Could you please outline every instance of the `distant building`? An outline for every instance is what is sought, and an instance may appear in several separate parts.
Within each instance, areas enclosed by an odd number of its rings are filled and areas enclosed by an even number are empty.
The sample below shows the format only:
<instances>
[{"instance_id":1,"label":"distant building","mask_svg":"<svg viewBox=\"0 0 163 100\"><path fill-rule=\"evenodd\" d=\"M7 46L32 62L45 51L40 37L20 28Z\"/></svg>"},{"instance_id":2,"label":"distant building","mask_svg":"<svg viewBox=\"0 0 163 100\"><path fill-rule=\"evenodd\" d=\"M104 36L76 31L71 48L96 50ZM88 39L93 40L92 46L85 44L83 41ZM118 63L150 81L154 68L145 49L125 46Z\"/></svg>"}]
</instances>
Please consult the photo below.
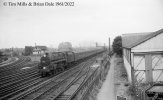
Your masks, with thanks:
<instances>
[{"instance_id":1,"label":"distant building","mask_svg":"<svg viewBox=\"0 0 163 100\"><path fill-rule=\"evenodd\" d=\"M135 84L143 83L147 83L163 81L163 42L163 29L160 30L155 32L145 33L127 34L123 34L122 37L123 56L124 60L124 64L128 74L130 82L134 81Z\"/></svg>"},{"instance_id":2,"label":"distant building","mask_svg":"<svg viewBox=\"0 0 163 100\"><path fill-rule=\"evenodd\" d=\"M44 54L47 49L47 47L45 46L36 46L34 47L33 48L33 54Z\"/></svg>"},{"instance_id":3,"label":"distant building","mask_svg":"<svg viewBox=\"0 0 163 100\"><path fill-rule=\"evenodd\" d=\"M34 55L43 54L44 54L47 49L47 47L45 46L34 46L36 47L29 46L25 46L25 54L26 56L34 54Z\"/></svg>"}]
</instances>

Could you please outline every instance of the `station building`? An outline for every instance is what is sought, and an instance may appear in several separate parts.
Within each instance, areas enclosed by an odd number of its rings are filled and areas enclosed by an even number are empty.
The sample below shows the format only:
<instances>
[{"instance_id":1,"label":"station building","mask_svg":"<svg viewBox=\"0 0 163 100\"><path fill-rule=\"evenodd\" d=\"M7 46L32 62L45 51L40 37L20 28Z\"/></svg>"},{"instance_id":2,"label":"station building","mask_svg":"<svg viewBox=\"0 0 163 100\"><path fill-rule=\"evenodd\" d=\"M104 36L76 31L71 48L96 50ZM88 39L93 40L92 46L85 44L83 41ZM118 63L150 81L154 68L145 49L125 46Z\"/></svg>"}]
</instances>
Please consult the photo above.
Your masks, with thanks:
<instances>
[{"instance_id":1,"label":"station building","mask_svg":"<svg viewBox=\"0 0 163 100\"><path fill-rule=\"evenodd\" d=\"M132 82L134 81L134 83L146 83L155 82L159 82L163 81L163 29L162 29L155 32L143 33L142 33L122 34L122 40L123 54L124 64L128 74L129 81Z\"/></svg>"}]
</instances>

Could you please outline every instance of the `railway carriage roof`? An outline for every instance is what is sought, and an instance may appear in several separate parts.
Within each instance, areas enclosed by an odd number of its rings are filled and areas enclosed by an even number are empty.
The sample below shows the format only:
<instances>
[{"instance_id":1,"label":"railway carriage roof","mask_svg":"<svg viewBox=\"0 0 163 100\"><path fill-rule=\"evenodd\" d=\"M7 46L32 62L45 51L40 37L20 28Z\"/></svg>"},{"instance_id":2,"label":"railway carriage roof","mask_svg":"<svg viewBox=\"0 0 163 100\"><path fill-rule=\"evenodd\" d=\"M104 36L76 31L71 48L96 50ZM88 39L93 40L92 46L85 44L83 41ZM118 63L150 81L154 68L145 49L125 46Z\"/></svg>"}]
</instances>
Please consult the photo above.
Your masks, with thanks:
<instances>
[{"instance_id":1,"label":"railway carriage roof","mask_svg":"<svg viewBox=\"0 0 163 100\"><path fill-rule=\"evenodd\" d=\"M127 48L132 48L150 39L162 33L163 33L163 29L159 30L155 32L151 32L139 33L125 34L122 35L122 47Z\"/></svg>"}]
</instances>

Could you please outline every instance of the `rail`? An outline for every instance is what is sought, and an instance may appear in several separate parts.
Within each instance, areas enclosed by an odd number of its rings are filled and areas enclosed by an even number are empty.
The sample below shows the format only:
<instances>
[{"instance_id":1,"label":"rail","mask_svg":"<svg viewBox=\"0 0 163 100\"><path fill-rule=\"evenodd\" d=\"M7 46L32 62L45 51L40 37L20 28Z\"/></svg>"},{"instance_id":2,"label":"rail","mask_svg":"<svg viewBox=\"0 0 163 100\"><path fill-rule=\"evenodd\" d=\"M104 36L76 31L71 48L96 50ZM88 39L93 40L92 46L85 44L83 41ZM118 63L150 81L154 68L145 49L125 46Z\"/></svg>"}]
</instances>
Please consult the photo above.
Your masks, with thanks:
<instances>
[{"instance_id":1,"label":"rail","mask_svg":"<svg viewBox=\"0 0 163 100\"><path fill-rule=\"evenodd\" d=\"M70 100L86 100L92 95L92 91L97 88L98 88L99 84L100 86L101 81L103 81L105 76L106 76L108 69L109 71L109 67L107 67L107 66L109 62L109 61L108 57L105 56L101 61L100 67L97 68L87 80L82 83L79 87L73 94L74 95L70 95L72 96L67 99Z\"/></svg>"}]
</instances>

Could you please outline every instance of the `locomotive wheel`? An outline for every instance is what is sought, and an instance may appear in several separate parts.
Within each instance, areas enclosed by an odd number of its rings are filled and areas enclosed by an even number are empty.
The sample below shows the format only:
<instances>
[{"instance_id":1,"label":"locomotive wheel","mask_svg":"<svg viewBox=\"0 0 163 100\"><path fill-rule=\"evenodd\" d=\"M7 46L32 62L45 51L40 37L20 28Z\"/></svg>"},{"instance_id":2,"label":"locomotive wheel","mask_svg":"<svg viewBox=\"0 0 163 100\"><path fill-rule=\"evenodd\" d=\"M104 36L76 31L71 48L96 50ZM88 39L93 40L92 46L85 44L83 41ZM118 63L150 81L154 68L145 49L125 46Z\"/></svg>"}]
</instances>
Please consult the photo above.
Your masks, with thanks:
<instances>
[{"instance_id":1,"label":"locomotive wheel","mask_svg":"<svg viewBox=\"0 0 163 100\"><path fill-rule=\"evenodd\" d=\"M62 72L64 70L62 68L58 68L56 69L57 73Z\"/></svg>"},{"instance_id":2,"label":"locomotive wheel","mask_svg":"<svg viewBox=\"0 0 163 100\"><path fill-rule=\"evenodd\" d=\"M58 67L57 72L61 72L61 69L59 68Z\"/></svg>"},{"instance_id":3,"label":"locomotive wheel","mask_svg":"<svg viewBox=\"0 0 163 100\"><path fill-rule=\"evenodd\" d=\"M52 70L50 71L51 75L54 75L55 74L54 70Z\"/></svg>"},{"instance_id":4,"label":"locomotive wheel","mask_svg":"<svg viewBox=\"0 0 163 100\"><path fill-rule=\"evenodd\" d=\"M64 68L62 67L59 69L62 71L64 71Z\"/></svg>"},{"instance_id":5,"label":"locomotive wheel","mask_svg":"<svg viewBox=\"0 0 163 100\"><path fill-rule=\"evenodd\" d=\"M42 72L41 75L41 77L44 77L44 72Z\"/></svg>"},{"instance_id":6,"label":"locomotive wheel","mask_svg":"<svg viewBox=\"0 0 163 100\"><path fill-rule=\"evenodd\" d=\"M62 62L63 63L59 63L58 66L61 71L64 71L64 63Z\"/></svg>"},{"instance_id":7,"label":"locomotive wheel","mask_svg":"<svg viewBox=\"0 0 163 100\"><path fill-rule=\"evenodd\" d=\"M42 77L46 77L47 75L47 73L46 72L42 72L41 75Z\"/></svg>"},{"instance_id":8,"label":"locomotive wheel","mask_svg":"<svg viewBox=\"0 0 163 100\"><path fill-rule=\"evenodd\" d=\"M68 68L67 64L65 67L64 65L64 69L67 69Z\"/></svg>"}]
</instances>

